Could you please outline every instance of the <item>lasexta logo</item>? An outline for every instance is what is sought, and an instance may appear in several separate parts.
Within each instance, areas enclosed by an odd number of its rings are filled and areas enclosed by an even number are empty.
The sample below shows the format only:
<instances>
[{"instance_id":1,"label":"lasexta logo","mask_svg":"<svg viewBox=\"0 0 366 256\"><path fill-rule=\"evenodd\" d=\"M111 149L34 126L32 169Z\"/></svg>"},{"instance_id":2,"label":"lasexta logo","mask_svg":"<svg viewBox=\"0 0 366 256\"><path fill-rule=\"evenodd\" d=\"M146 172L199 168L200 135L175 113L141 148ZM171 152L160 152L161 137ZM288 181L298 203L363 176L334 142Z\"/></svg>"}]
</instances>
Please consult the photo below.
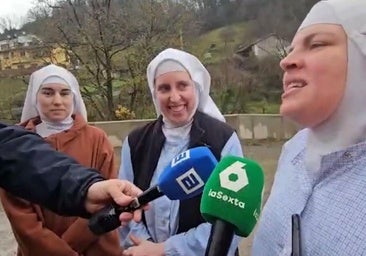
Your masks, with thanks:
<instances>
[{"instance_id":1,"label":"lasexta logo","mask_svg":"<svg viewBox=\"0 0 366 256\"><path fill-rule=\"evenodd\" d=\"M236 192L248 185L248 179L247 174L245 168L245 163L238 161L237 161L232 164L226 168L219 174L220 182L220 186L223 188Z\"/></svg>"},{"instance_id":2,"label":"lasexta logo","mask_svg":"<svg viewBox=\"0 0 366 256\"><path fill-rule=\"evenodd\" d=\"M231 191L236 192L248 185L248 179L245 168L245 163L239 162L241 161L236 161L219 173L219 180L221 188L224 188ZM212 197L231 205L245 209L245 203L238 198L237 197L238 195L231 192L223 191L219 190L209 189L208 196Z\"/></svg>"}]
</instances>

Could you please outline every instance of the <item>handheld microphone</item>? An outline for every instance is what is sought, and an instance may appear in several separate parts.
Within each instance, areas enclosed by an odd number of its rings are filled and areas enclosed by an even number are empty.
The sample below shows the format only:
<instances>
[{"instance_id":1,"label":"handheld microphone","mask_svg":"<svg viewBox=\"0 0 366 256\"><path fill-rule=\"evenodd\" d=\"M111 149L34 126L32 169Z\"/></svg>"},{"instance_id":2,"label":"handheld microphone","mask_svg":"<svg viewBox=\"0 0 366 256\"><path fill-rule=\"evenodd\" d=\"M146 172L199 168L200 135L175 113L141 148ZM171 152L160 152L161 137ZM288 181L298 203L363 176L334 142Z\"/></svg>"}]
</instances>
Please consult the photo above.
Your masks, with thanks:
<instances>
[{"instance_id":1,"label":"handheld microphone","mask_svg":"<svg viewBox=\"0 0 366 256\"><path fill-rule=\"evenodd\" d=\"M291 256L301 256L301 234L300 215L298 214L293 214L292 217L292 251Z\"/></svg>"},{"instance_id":2,"label":"handheld microphone","mask_svg":"<svg viewBox=\"0 0 366 256\"><path fill-rule=\"evenodd\" d=\"M92 232L97 235L100 235L118 228L120 225L119 215L123 212L132 212L140 208L147 203L165 195L172 200L184 200L198 195L203 191L204 185L218 162L210 150L206 147L196 147L183 152L174 158L168 166L163 171L158 180L157 185L152 187L145 191L137 197L127 206L123 207L116 205L109 206L101 210L92 216L89 221L89 227Z\"/></svg>"},{"instance_id":3,"label":"handheld microphone","mask_svg":"<svg viewBox=\"0 0 366 256\"><path fill-rule=\"evenodd\" d=\"M261 167L255 162L244 158L233 156L225 156L218 164L205 185L201 200L200 211L205 220L213 224L206 251L206 256L218 256L227 255L235 232L239 236L247 237L253 230L259 218L261 210L264 187L264 175Z\"/></svg>"}]
</instances>

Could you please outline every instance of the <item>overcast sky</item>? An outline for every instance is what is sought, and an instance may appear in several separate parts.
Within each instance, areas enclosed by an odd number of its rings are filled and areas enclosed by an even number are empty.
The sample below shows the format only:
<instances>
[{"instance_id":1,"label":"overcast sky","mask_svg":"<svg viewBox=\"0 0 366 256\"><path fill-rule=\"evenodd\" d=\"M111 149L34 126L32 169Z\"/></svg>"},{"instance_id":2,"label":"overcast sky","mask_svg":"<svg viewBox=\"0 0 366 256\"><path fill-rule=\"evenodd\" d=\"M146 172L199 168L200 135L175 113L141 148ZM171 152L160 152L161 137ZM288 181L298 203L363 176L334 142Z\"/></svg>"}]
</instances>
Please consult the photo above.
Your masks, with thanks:
<instances>
[{"instance_id":1,"label":"overcast sky","mask_svg":"<svg viewBox=\"0 0 366 256\"><path fill-rule=\"evenodd\" d=\"M19 23L24 22L24 17L26 17L27 11L32 7L35 0L0 0L0 18L10 18L15 25L19 25Z\"/></svg>"}]
</instances>

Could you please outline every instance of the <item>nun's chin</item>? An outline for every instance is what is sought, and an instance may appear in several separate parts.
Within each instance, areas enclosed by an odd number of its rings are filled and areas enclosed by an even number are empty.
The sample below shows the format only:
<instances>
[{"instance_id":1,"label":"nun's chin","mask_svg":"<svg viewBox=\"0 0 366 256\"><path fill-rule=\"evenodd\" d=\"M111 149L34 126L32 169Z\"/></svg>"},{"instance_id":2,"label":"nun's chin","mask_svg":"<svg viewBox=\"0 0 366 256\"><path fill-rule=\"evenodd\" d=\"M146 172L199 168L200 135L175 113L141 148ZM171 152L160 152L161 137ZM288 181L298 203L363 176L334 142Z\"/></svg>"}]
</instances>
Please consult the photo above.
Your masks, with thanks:
<instances>
[{"instance_id":1,"label":"nun's chin","mask_svg":"<svg viewBox=\"0 0 366 256\"><path fill-rule=\"evenodd\" d=\"M163 113L163 121L166 126L166 127L171 128L181 127L183 126L191 123L193 119L193 115L195 114L188 115L187 113L183 115L164 115Z\"/></svg>"}]
</instances>

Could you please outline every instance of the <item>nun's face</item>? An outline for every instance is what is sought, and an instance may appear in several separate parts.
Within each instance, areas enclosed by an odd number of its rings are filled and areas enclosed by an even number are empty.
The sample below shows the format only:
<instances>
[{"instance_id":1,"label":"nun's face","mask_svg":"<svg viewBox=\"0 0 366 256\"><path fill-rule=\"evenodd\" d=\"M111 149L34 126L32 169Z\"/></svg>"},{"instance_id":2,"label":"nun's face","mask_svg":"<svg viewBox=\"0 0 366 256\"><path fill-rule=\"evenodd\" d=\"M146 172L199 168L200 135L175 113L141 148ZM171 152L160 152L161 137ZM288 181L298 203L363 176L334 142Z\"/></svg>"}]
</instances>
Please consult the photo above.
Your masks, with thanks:
<instances>
[{"instance_id":1,"label":"nun's face","mask_svg":"<svg viewBox=\"0 0 366 256\"><path fill-rule=\"evenodd\" d=\"M48 121L57 122L65 120L71 113L73 106L73 96L72 92L68 86L63 84L53 83L49 83L51 84L46 84L42 85L37 94L37 104L44 117L46 117Z\"/></svg>"},{"instance_id":2,"label":"nun's face","mask_svg":"<svg viewBox=\"0 0 366 256\"><path fill-rule=\"evenodd\" d=\"M338 25L324 24L319 24L302 28L294 37L291 47L290 53L281 61L280 66L284 70L283 85L282 104L280 110L281 114L306 127L315 127L327 119L334 113L342 98L345 90L347 67L347 37L342 27Z\"/></svg>"},{"instance_id":3,"label":"nun's face","mask_svg":"<svg viewBox=\"0 0 366 256\"><path fill-rule=\"evenodd\" d=\"M163 116L167 119L174 124L179 125L187 123L192 116L193 112L195 109L196 102L194 83L191 79L189 74L184 71L175 71L173 72L169 72L159 76L155 80L155 95L157 103Z\"/></svg>"}]
</instances>

